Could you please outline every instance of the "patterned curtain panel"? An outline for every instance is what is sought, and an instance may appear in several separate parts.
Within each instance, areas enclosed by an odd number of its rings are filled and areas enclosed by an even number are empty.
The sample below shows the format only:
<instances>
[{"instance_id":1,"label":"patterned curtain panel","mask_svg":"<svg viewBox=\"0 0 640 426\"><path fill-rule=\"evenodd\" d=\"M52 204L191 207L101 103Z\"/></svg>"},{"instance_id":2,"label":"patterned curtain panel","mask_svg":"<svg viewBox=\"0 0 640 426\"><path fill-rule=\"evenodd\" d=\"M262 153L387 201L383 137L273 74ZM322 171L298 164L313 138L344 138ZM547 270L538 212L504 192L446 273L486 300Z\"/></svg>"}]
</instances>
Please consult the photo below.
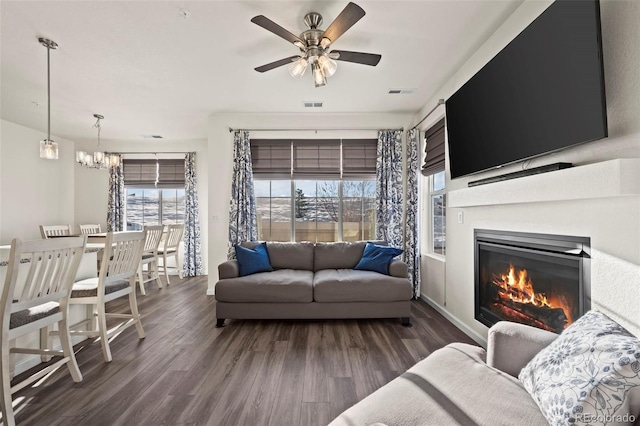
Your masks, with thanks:
<instances>
[{"instance_id":1,"label":"patterned curtain panel","mask_svg":"<svg viewBox=\"0 0 640 426\"><path fill-rule=\"evenodd\" d=\"M228 258L231 259L235 258L235 253L234 246L238 243L245 241L254 241L258 239L256 205L253 181L252 165L249 132L239 130L234 132L234 160L229 218L229 239Z\"/></svg>"},{"instance_id":2,"label":"patterned curtain panel","mask_svg":"<svg viewBox=\"0 0 640 426\"><path fill-rule=\"evenodd\" d=\"M110 232L122 231L125 229L124 222L125 196L124 177L122 161L122 156L120 156L119 167L110 167L109 172L108 210L107 215L107 231Z\"/></svg>"},{"instance_id":3,"label":"patterned curtain panel","mask_svg":"<svg viewBox=\"0 0 640 426\"><path fill-rule=\"evenodd\" d=\"M185 160L185 227L183 240L184 244L183 276L194 276L203 274L201 253L200 249L201 245L199 218L199 208L197 190L197 179L195 166L196 152L186 153Z\"/></svg>"},{"instance_id":4,"label":"patterned curtain panel","mask_svg":"<svg viewBox=\"0 0 640 426\"><path fill-rule=\"evenodd\" d=\"M376 214L377 239L384 240L394 247L403 248L403 202L402 137L402 129L398 130L379 130L378 137L376 171L376 197L377 201Z\"/></svg>"},{"instance_id":5,"label":"patterned curtain panel","mask_svg":"<svg viewBox=\"0 0 640 426\"><path fill-rule=\"evenodd\" d=\"M413 286L413 295L416 300L419 296L420 274L420 261L418 223L418 183L419 161L419 138L420 132L416 129L412 129L408 131L407 144L406 169L407 170L406 205L407 207L405 221L405 246L404 259L408 266L409 278Z\"/></svg>"}]
</instances>

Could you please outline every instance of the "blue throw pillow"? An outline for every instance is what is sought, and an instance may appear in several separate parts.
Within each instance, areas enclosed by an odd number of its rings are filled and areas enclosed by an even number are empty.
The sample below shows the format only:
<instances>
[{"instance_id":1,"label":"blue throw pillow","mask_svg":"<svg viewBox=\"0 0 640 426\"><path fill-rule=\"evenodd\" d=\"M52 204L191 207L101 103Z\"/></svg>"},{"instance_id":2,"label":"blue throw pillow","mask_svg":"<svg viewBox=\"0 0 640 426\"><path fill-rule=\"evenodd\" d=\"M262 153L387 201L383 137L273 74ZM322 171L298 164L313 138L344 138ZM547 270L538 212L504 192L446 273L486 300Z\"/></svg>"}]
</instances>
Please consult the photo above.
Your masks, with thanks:
<instances>
[{"instance_id":1,"label":"blue throw pillow","mask_svg":"<svg viewBox=\"0 0 640 426\"><path fill-rule=\"evenodd\" d=\"M389 265L393 258L403 253L402 249L395 248L387 246L382 246L371 243L367 243L364 250L363 255L361 259L354 269L359 270L365 270L378 272L389 276Z\"/></svg>"},{"instance_id":2,"label":"blue throw pillow","mask_svg":"<svg viewBox=\"0 0 640 426\"><path fill-rule=\"evenodd\" d=\"M265 243L261 243L253 249L249 249L238 245L235 246L236 256L239 267L239 275L244 276L254 274L260 272L266 272L273 271L268 254Z\"/></svg>"}]
</instances>

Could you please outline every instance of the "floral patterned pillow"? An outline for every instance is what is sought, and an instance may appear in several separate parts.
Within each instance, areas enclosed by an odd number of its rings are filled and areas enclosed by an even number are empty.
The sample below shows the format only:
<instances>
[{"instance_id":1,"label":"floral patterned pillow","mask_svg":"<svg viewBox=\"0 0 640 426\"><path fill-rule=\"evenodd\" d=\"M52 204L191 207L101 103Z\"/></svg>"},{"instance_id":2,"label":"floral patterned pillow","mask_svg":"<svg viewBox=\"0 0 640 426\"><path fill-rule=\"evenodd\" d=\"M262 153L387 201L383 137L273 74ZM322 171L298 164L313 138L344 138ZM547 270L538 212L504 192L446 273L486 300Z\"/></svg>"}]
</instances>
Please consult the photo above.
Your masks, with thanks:
<instances>
[{"instance_id":1,"label":"floral patterned pillow","mask_svg":"<svg viewBox=\"0 0 640 426\"><path fill-rule=\"evenodd\" d=\"M618 423L633 423L638 417L638 413L629 411L637 407L637 401L631 402L630 394L640 392L640 340L632 335L628 331L601 312L590 311L573 323L552 343L536 355L522 370L519 375L520 380L536 402L544 415L551 425L580 425Z\"/></svg>"}]
</instances>

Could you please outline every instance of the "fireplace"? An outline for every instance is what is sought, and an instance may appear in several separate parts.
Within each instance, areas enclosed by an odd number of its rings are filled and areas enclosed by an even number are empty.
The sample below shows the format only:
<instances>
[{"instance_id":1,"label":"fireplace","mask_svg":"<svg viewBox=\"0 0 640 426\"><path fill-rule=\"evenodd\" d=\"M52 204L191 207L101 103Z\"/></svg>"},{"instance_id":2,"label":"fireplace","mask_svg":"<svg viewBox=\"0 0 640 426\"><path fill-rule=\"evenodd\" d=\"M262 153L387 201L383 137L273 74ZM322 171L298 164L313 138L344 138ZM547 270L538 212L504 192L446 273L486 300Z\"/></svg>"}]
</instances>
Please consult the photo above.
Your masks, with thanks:
<instances>
[{"instance_id":1,"label":"fireplace","mask_svg":"<svg viewBox=\"0 0 640 426\"><path fill-rule=\"evenodd\" d=\"M518 322L558 333L590 309L590 239L586 237L579 237L486 230L475 230L475 318L483 324L490 326L501 320Z\"/></svg>"}]
</instances>

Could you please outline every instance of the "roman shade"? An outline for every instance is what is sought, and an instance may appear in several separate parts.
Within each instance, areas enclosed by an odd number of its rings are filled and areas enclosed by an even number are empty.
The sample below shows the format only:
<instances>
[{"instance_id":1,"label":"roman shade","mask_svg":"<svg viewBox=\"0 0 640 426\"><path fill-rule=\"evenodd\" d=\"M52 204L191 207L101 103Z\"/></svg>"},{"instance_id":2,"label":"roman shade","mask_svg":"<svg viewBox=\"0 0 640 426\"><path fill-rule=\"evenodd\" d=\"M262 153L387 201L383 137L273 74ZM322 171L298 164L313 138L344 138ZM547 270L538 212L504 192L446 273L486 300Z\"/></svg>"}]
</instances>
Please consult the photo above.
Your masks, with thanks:
<instances>
[{"instance_id":1,"label":"roman shade","mask_svg":"<svg viewBox=\"0 0 640 426\"><path fill-rule=\"evenodd\" d=\"M251 139L250 145L252 164L252 171L255 178L290 178L291 174L291 140L269 139Z\"/></svg>"},{"instance_id":2,"label":"roman shade","mask_svg":"<svg viewBox=\"0 0 640 426\"><path fill-rule=\"evenodd\" d=\"M124 181L125 186L136 187L147 187L152 186L160 188L180 187L184 187L185 181L185 159L123 159Z\"/></svg>"},{"instance_id":3,"label":"roman shade","mask_svg":"<svg viewBox=\"0 0 640 426\"><path fill-rule=\"evenodd\" d=\"M425 159L420 172L425 176L431 175L445 170L445 119L443 118L425 132L426 145L425 150Z\"/></svg>"},{"instance_id":4,"label":"roman shade","mask_svg":"<svg viewBox=\"0 0 640 426\"><path fill-rule=\"evenodd\" d=\"M273 179L281 178L314 179L369 178L374 177L376 169L377 139L251 139L252 170L254 177Z\"/></svg>"},{"instance_id":5,"label":"roman shade","mask_svg":"<svg viewBox=\"0 0 640 426\"><path fill-rule=\"evenodd\" d=\"M292 174L294 178L334 178L339 179L341 171L340 144L340 140L292 140L293 152L293 163Z\"/></svg>"},{"instance_id":6,"label":"roman shade","mask_svg":"<svg viewBox=\"0 0 640 426\"><path fill-rule=\"evenodd\" d=\"M343 165L342 169L343 177L348 178L366 178L375 176L376 171L377 149L377 139L344 139L342 148L343 160Z\"/></svg>"}]
</instances>

